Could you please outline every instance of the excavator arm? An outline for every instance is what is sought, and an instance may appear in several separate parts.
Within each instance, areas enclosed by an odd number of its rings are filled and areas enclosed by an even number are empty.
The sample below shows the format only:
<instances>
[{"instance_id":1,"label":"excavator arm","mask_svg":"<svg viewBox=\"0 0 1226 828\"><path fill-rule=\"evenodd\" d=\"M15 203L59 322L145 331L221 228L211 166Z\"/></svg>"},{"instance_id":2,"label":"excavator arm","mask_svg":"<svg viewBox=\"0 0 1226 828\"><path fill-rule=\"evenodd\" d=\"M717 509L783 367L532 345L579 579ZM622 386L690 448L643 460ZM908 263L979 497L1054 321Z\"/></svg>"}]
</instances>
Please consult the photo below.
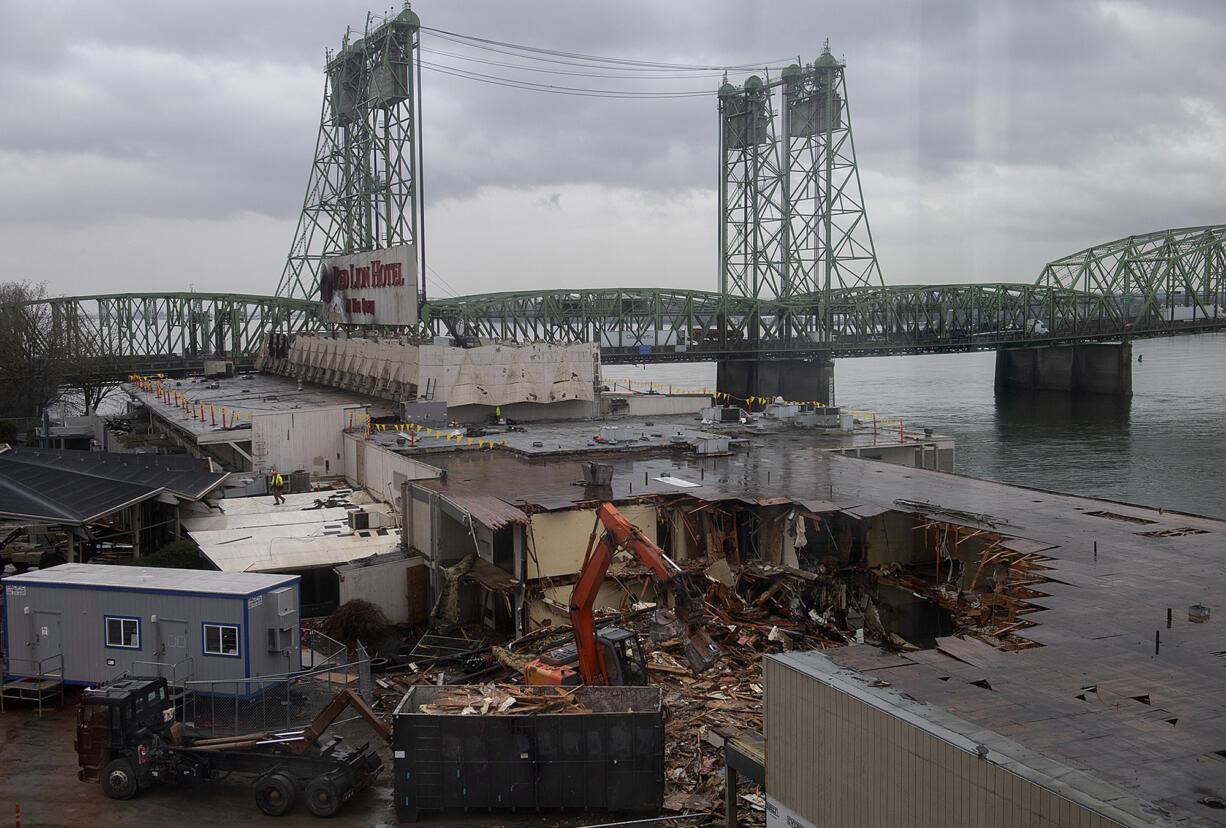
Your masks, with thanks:
<instances>
[{"instance_id":1,"label":"excavator arm","mask_svg":"<svg viewBox=\"0 0 1226 828\"><path fill-rule=\"evenodd\" d=\"M390 741L391 733L390 728L377 716L357 693L347 688L339 692L319 714L311 721L303 732L301 741L293 742L289 748L292 753L301 754L317 743L319 738L347 707L353 707L383 741Z\"/></svg>"},{"instance_id":2,"label":"excavator arm","mask_svg":"<svg viewBox=\"0 0 1226 828\"><path fill-rule=\"evenodd\" d=\"M633 523L628 520L611 504L605 503L598 508L598 524L591 535L579 579L572 592L569 610L578 653L580 674L587 685L603 685L608 683L608 673L602 650L597 641L592 611L597 594L605 578L614 554L620 546L630 550L672 596L680 631L684 638L686 655L694 672L701 672L716 662L722 653L703 629L704 591ZM598 525L603 525L605 532L597 543Z\"/></svg>"}]
</instances>

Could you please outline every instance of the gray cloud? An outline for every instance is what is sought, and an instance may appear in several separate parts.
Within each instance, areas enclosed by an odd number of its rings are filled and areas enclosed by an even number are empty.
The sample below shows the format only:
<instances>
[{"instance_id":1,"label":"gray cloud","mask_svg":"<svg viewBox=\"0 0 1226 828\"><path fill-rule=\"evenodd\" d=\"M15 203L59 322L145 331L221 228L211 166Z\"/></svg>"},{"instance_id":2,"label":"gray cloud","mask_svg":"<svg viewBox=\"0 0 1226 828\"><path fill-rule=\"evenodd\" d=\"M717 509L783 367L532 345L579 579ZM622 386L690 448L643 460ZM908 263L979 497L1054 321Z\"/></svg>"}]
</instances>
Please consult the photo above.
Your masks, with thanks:
<instances>
[{"instance_id":1,"label":"gray cloud","mask_svg":"<svg viewBox=\"0 0 1226 828\"><path fill-rule=\"evenodd\" d=\"M1128 233L1220 221L1221 153L1211 149L1226 120L1226 79L1220 56L1226 6L1217 2L1009 2L1002 0L811 2L570 3L420 0L414 6L425 27L579 54L714 66L815 59L825 39L848 62L847 83L865 194L887 281L893 281L886 251L910 280L955 281L1007 270L1019 279L1038 272L1044 250L1053 257ZM180 4L135 0L28 3L0 0L0 181L0 220L10 250L24 227L55 230L71 249L74 234L118 221L135 233L142 219L237 223L224 237L239 240L244 216L261 216L290 229L302 204L318 126L325 48L337 49L347 26L363 27L367 10L355 0L323 6L288 2ZM715 97L616 100L527 92L428 72L424 75L425 184L430 205L478 199L484 188L524 192L545 208L566 210L568 192L595 186L664 197L710 191L710 238L692 244L712 246L718 168ZM506 55L474 51L425 31L426 62L517 79L529 74L440 54L446 52L506 63ZM720 78L717 74L638 81L641 89L714 91ZM624 87L612 79L532 74L539 82L600 88ZM100 277L110 290L126 289L124 269L103 264ZM39 255L17 251L23 271L38 279ZM464 255L435 249L435 255L463 269ZM735 69L729 79L738 84L753 70Z\"/></svg>"}]
</instances>

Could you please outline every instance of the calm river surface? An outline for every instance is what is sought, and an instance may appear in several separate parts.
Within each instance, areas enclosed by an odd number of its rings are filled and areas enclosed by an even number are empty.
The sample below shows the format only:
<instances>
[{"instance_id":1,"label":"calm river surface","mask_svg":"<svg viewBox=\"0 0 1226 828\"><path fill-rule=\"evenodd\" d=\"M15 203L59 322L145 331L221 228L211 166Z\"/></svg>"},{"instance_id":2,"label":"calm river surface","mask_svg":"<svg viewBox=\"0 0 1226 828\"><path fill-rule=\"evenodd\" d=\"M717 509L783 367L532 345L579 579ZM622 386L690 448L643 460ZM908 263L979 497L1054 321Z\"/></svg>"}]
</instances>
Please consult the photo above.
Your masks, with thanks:
<instances>
[{"instance_id":1,"label":"calm river surface","mask_svg":"<svg viewBox=\"0 0 1226 828\"><path fill-rule=\"evenodd\" d=\"M848 409L877 412L883 418L902 419L908 429L927 427L957 439L957 471L962 474L1034 487L1226 518L1226 333L1134 341L1133 397L1126 401L1104 396L1018 395L997 399L993 391L995 353L847 359L836 362L836 401ZM716 376L713 363L691 365L606 366L605 379L662 382L688 388L712 387Z\"/></svg>"}]
</instances>

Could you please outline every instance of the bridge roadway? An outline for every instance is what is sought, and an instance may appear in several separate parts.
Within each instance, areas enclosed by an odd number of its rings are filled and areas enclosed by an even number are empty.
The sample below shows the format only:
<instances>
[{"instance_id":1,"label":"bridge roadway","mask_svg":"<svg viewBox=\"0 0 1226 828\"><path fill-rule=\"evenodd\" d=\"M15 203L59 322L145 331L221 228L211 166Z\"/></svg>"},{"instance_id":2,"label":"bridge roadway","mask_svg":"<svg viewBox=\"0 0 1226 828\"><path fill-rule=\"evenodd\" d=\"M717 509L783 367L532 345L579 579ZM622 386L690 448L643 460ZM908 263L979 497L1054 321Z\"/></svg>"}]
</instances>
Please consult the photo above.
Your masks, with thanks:
<instances>
[{"instance_id":1,"label":"bridge roadway","mask_svg":"<svg viewBox=\"0 0 1226 828\"><path fill-rule=\"evenodd\" d=\"M1150 233L1092 247L1046 265L1036 283L858 287L781 300L755 299L702 291L624 288L512 292L434 300L423 306L421 326L393 332L424 339L435 336L490 338L502 341L599 342L604 363L795 360L1033 348L1226 330L1226 224ZM160 293L51 298L30 304L27 329L32 351L74 361L81 370L112 377L162 372L169 375L198 371L206 358L230 358L239 368L252 366L267 331L293 334L325 330L321 304L309 300L234 294Z\"/></svg>"}]
</instances>

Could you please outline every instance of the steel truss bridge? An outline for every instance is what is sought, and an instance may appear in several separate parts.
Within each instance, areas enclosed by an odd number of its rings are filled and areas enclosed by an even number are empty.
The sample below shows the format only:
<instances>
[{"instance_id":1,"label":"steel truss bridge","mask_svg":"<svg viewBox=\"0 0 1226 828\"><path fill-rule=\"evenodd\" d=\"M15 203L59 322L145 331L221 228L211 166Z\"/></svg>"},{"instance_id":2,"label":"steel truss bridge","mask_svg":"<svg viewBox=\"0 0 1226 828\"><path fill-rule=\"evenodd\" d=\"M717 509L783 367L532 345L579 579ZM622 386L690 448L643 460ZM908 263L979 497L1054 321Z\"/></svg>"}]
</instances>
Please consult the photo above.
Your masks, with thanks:
<instances>
[{"instance_id":1,"label":"steel truss bridge","mask_svg":"<svg viewBox=\"0 0 1226 828\"><path fill-rule=\"evenodd\" d=\"M479 340L599 343L605 363L824 358L984 350L1221 330L1226 327L1226 225L1185 228L1134 236L1089 248L1047 265L1033 284L885 285L878 267L856 161L844 64L826 47L815 62L788 66L774 79L751 76L739 87L725 81L719 89L719 291L621 288L502 293L426 301L415 326L356 332L421 340L445 334L465 343ZM321 265L331 257L392 247L410 249L419 275L426 273L421 194L421 39L429 32L407 5L400 12L369 19L362 37L348 33L339 51L327 55L318 141L300 217L276 296L176 293L65 297L31 303L23 322L29 358L67 360L97 376L197 371L205 358L227 358L249 368L268 333L299 334L329 330L319 299Z\"/></svg>"},{"instance_id":2,"label":"steel truss bridge","mask_svg":"<svg viewBox=\"0 0 1226 828\"><path fill-rule=\"evenodd\" d=\"M431 301L424 306L422 326L397 333L416 341L439 335L517 342L596 342L606 363L629 363L855 356L963 352L1209 332L1226 329L1226 224L1158 232L1098 245L1046 265L1036 283L853 287L787 299L758 299L714 292L621 288L502 293ZM251 367L267 332L295 334L327 331L320 303L305 299L229 294L165 293L52 298L32 304L38 350L63 356L77 355L96 372L120 377L135 373L198 371L205 358L231 358L240 367Z\"/></svg>"}]
</instances>

